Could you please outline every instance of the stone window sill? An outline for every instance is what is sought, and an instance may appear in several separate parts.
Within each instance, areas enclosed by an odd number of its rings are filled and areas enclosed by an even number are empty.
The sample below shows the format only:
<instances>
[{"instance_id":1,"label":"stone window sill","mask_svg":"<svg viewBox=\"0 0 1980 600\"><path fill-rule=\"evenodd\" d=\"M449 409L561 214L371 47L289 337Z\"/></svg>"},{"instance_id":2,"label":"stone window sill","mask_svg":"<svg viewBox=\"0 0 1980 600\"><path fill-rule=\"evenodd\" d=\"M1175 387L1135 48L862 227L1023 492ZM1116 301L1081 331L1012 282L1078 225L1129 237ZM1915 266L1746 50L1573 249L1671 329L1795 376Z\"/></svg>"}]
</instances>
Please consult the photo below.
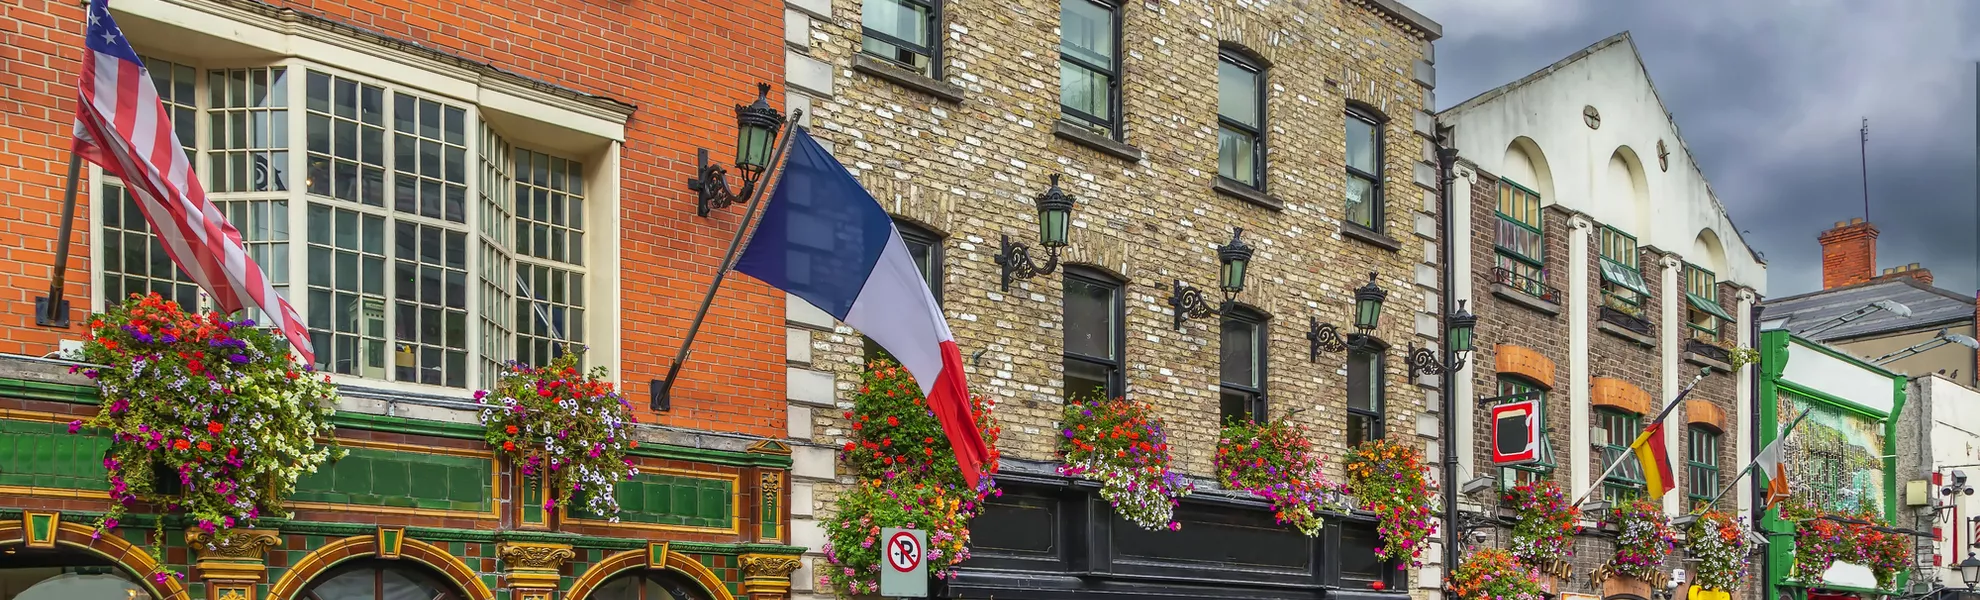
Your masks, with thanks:
<instances>
[{"instance_id":1,"label":"stone window sill","mask_svg":"<svg viewBox=\"0 0 1980 600\"><path fill-rule=\"evenodd\" d=\"M961 103L964 97L964 89L960 86L935 79L918 73L914 73L883 60L862 54L855 54L852 66L855 71L879 78L901 86L928 94L942 100L954 103Z\"/></svg>"},{"instance_id":2,"label":"stone window sill","mask_svg":"<svg viewBox=\"0 0 1980 600\"><path fill-rule=\"evenodd\" d=\"M1720 372L1729 373L1733 372L1730 364L1693 352L1683 352L1682 357L1685 361L1699 366L1711 368Z\"/></svg>"},{"instance_id":3,"label":"stone window sill","mask_svg":"<svg viewBox=\"0 0 1980 600\"><path fill-rule=\"evenodd\" d=\"M1654 338L1605 321L1597 321L1597 326L1599 330L1647 348L1654 347L1656 343Z\"/></svg>"},{"instance_id":4,"label":"stone window sill","mask_svg":"<svg viewBox=\"0 0 1980 600\"><path fill-rule=\"evenodd\" d=\"M1381 233L1372 230L1355 223L1343 221L1340 227L1340 233L1344 236L1360 240L1385 249L1392 252L1399 252L1402 246L1401 242Z\"/></svg>"},{"instance_id":5,"label":"stone window sill","mask_svg":"<svg viewBox=\"0 0 1980 600\"><path fill-rule=\"evenodd\" d=\"M1220 193L1275 211L1283 210L1284 206L1283 202L1257 189L1219 175L1213 182L1212 189Z\"/></svg>"},{"instance_id":6,"label":"stone window sill","mask_svg":"<svg viewBox=\"0 0 1980 600\"><path fill-rule=\"evenodd\" d=\"M1491 293L1499 298L1551 317L1558 316L1561 311L1561 305L1538 298L1504 284L1494 283L1491 287Z\"/></svg>"},{"instance_id":7,"label":"stone window sill","mask_svg":"<svg viewBox=\"0 0 1980 600\"><path fill-rule=\"evenodd\" d=\"M1143 158L1143 152L1137 147L1106 137L1084 127L1063 121L1059 121L1054 124L1053 134L1057 137L1118 158L1132 162L1140 162Z\"/></svg>"}]
</instances>

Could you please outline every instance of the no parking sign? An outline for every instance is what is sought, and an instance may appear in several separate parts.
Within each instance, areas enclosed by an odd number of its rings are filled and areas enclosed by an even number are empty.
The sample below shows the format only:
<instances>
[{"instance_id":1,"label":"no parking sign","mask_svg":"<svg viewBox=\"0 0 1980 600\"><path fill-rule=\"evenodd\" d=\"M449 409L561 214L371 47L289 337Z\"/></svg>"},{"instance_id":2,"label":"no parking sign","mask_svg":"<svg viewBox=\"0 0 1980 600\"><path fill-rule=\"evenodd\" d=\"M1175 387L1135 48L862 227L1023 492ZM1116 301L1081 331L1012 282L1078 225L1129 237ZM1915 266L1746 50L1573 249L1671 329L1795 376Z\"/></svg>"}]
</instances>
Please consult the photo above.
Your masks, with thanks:
<instances>
[{"instance_id":1,"label":"no parking sign","mask_svg":"<svg viewBox=\"0 0 1980 600\"><path fill-rule=\"evenodd\" d=\"M918 598L926 596L928 587L925 557L927 553L926 539L924 531L914 529L882 528L880 539L884 545L881 551L882 563L879 594L884 597L903 598Z\"/></svg>"}]
</instances>

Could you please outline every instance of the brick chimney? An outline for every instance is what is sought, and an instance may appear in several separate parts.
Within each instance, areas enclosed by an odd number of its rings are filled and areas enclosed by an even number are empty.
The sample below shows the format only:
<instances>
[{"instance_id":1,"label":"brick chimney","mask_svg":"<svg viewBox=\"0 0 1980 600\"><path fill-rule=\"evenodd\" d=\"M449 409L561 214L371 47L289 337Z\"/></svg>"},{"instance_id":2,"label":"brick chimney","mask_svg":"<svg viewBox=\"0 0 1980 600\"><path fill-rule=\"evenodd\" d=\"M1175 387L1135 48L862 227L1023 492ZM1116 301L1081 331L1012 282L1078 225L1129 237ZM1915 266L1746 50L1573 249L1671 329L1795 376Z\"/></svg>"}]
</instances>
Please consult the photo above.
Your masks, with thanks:
<instances>
[{"instance_id":1,"label":"brick chimney","mask_svg":"<svg viewBox=\"0 0 1980 600\"><path fill-rule=\"evenodd\" d=\"M1846 222L1838 221L1833 229L1821 233L1818 238L1822 248L1824 290L1867 282L1876 277L1876 240L1880 232L1875 226L1860 218L1856 218Z\"/></svg>"},{"instance_id":2,"label":"brick chimney","mask_svg":"<svg viewBox=\"0 0 1980 600\"><path fill-rule=\"evenodd\" d=\"M1909 277L1928 285L1934 282L1933 276L1929 269L1924 268L1918 263L1911 263L1906 265L1884 269L1882 275L1876 278L1880 280Z\"/></svg>"}]
</instances>

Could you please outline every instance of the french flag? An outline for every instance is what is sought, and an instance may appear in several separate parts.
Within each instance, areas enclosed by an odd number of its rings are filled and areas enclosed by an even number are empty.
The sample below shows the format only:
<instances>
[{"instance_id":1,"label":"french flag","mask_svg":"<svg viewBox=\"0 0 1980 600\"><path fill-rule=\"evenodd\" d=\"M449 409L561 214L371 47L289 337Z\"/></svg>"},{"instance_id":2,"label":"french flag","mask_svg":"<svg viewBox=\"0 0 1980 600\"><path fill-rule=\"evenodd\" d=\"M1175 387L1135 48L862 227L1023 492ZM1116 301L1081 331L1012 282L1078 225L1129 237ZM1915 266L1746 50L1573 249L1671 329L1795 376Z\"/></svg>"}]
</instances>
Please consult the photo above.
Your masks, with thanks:
<instances>
[{"instance_id":1,"label":"french flag","mask_svg":"<svg viewBox=\"0 0 1980 600\"><path fill-rule=\"evenodd\" d=\"M792 126L787 162L755 232L734 269L801 298L866 335L895 357L912 374L949 439L966 482L975 489L989 452L972 417L961 355L946 321L887 212L826 149L817 143L803 128Z\"/></svg>"}]
</instances>

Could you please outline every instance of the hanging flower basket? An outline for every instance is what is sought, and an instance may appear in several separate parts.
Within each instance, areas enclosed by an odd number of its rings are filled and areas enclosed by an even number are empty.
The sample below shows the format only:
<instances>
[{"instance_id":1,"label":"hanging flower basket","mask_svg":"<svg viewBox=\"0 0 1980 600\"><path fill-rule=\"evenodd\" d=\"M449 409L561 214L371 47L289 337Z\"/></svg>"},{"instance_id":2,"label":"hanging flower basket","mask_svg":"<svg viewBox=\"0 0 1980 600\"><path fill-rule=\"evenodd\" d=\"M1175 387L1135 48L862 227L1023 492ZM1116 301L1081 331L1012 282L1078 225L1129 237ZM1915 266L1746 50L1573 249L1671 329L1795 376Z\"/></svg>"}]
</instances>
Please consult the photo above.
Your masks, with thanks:
<instances>
[{"instance_id":1,"label":"hanging flower basket","mask_svg":"<svg viewBox=\"0 0 1980 600\"><path fill-rule=\"evenodd\" d=\"M1676 536L1659 502L1640 498L1613 509L1611 520L1618 528L1615 553L1609 564L1612 573L1648 581L1662 577L1663 561L1676 547Z\"/></svg>"},{"instance_id":2,"label":"hanging flower basket","mask_svg":"<svg viewBox=\"0 0 1980 600\"><path fill-rule=\"evenodd\" d=\"M1903 535L1883 532L1875 528L1883 521L1877 508L1868 501L1854 512L1822 509L1801 498L1790 498L1781 510L1781 518L1796 522L1795 556L1790 575L1793 579L1806 583L1820 583L1833 562L1840 561L1866 566L1873 572L1880 588L1888 589L1895 584L1896 577L1909 567L1910 547Z\"/></svg>"},{"instance_id":3,"label":"hanging flower basket","mask_svg":"<svg viewBox=\"0 0 1980 600\"><path fill-rule=\"evenodd\" d=\"M1227 488L1247 491L1271 502L1277 522L1292 526L1301 533L1310 536L1318 536L1324 523L1321 512L1334 500L1335 486L1327 481L1321 470L1322 458L1315 453L1303 427L1293 424L1288 417L1283 416L1267 423L1244 422L1227 425L1221 432L1215 463L1220 481Z\"/></svg>"},{"instance_id":4,"label":"hanging flower basket","mask_svg":"<svg viewBox=\"0 0 1980 600\"><path fill-rule=\"evenodd\" d=\"M1194 487L1170 468L1171 460L1163 426L1152 414L1148 405L1120 398L1110 399L1095 398L1068 401L1064 410L1060 448L1065 459L1058 469L1060 474L1102 482L1101 497L1109 501L1114 511L1129 521L1149 530L1181 528L1172 516L1178 499L1192 492Z\"/></svg>"},{"instance_id":5,"label":"hanging flower basket","mask_svg":"<svg viewBox=\"0 0 1980 600\"><path fill-rule=\"evenodd\" d=\"M1436 487L1426 480L1422 452L1410 445L1390 440L1373 440L1359 445L1350 452L1345 464L1346 480L1342 489L1357 501L1361 508L1375 513L1380 520L1378 531L1384 543L1376 551L1383 560L1396 561L1398 570L1421 565L1420 557L1429 537L1437 531L1433 502Z\"/></svg>"},{"instance_id":6,"label":"hanging flower basket","mask_svg":"<svg viewBox=\"0 0 1980 600\"><path fill-rule=\"evenodd\" d=\"M1685 549L1687 554L1696 561L1694 581L1698 586L1712 590L1729 591L1736 589L1749 572L1749 557L1753 545L1748 539L1746 521L1715 510L1707 510L1699 515L1686 529Z\"/></svg>"},{"instance_id":7,"label":"hanging flower basket","mask_svg":"<svg viewBox=\"0 0 1980 600\"><path fill-rule=\"evenodd\" d=\"M1489 548L1469 553L1450 575L1447 588L1454 600L1542 600L1543 592L1539 574L1504 550Z\"/></svg>"},{"instance_id":8,"label":"hanging flower basket","mask_svg":"<svg viewBox=\"0 0 1980 600\"><path fill-rule=\"evenodd\" d=\"M991 451L978 486L971 490L965 484L951 446L939 422L907 370L885 359L868 363L851 410L843 415L851 422L850 438L841 449L841 462L858 482L835 501L835 515L825 523L827 543L822 549L830 566L822 568L818 582L850 597L877 594L883 542L878 539L882 528L926 529L929 540L924 559L935 578L952 578L957 567L970 556L968 521L980 513L986 496L1002 494L993 485L999 456L994 447L1000 432L993 419L994 404L982 396L971 397L971 412L986 445Z\"/></svg>"},{"instance_id":9,"label":"hanging flower basket","mask_svg":"<svg viewBox=\"0 0 1980 600\"><path fill-rule=\"evenodd\" d=\"M154 294L129 300L91 318L82 360L97 367L71 367L96 382L104 406L94 417L69 423L71 434L86 428L110 432L112 441L103 461L110 483L111 506L99 521L97 535L118 525L132 504L141 501L184 513L205 533L248 525L264 514L284 515L282 505L298 479L331 458L332 451L315 440L332 436L329 420L336 402L333 387L309 367L292 363L287 342L247 319L235 321L214 313L193 313Z\"/></svg>"},{"instance_id":10,"label":"hanging flower basket","mask_svg":"<svg viewBox=\"0 0 1980 600\"><path fill-rule=\"evenodd\" d=\"M575 502L590 512L616 523L619 509L615 493L617 483L631 478L639 473L625 453L638 446L633 427L637 421L630 404L615 391L603 366L582 373L578 368L582 351L567 351L545 366L535 367L514 362L505 365L494 390L475 392L487 442L518 465L522 476L539 478L544 487L544 511Z\"/></svg>"},{"instance_id":11,"label":"hanging flower basket","mask_svg":"<svg viewBox=\"0 0 1980 600\"><path fill-rule=\"evenodd\" d=\"M1549 480L1514 487L1507 491L1504 499L1516 512L1510 543L1511 552L1522 564L1551 571L1557 577L1565 576L1555 564L1573 554L1572 538L1579 533L1578 520L1581 514L1579 507L1572 505L1558 485Z\"/></svg>"}]
</instances>

